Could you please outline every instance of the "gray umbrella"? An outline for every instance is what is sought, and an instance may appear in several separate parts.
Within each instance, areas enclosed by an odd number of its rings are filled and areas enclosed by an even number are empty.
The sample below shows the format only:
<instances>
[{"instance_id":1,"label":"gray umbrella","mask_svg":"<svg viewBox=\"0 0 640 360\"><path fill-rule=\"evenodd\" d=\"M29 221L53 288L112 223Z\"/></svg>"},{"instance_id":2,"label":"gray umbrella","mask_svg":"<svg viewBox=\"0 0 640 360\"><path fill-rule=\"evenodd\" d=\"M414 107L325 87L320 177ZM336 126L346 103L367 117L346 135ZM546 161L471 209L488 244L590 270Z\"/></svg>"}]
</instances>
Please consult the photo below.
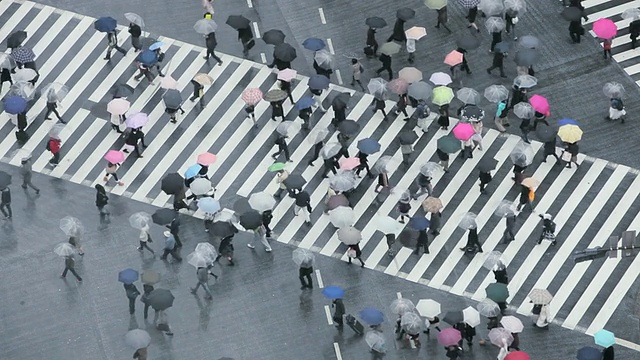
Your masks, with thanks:
<instances>
[{"instance_id":1,"label":"gray umbrella","mask_svg":"<svg viewBox=\"0 0 640 360\"><path fill-rule=\"evenodd\" d=\"M550 126L543 124L539 124L536 129L536 134L539 140L543 142L548 142L552 141L556 138L557 134L557 132Z\"/></svg>"},{"instance_id":2,"label":"gray umbrella","mask_svg":"<svg viewBox=\"0 0 640 360\"><path fill-rule=\"evenodd\" d=\"M327 143L322 149L320 154L325 160L335 156L339 153L341 149L341 145L338 143L332 142L334 143Z\"/></svg>"},{"instance_id":3,"label":"gray umbrella","mask_svg":"<svg viewBox=\"0 0 640 360\"><path fill-rule=\"evenodd\" d=\"M349 136L353 136L354 135L359 131L360 127L358 123L353 120L344 120L339 123L338 127L338 131L345 135Z\"/></svg>"},{"instance_id":4,"label":"gray umbrella","mask_svg":"<svg viewBox=\"0 0 640 360\"><path fill-rule=\"evenodd\" d=\"M170 109L178 109L181 105L183 101L181 94L178 90L174 89L169 89L164 93L163 98L166 107Z\"/></svg>"},{"instance_id":5,"label":"gray umbrella","mask_svg":"<svg viewBox=\"0 0 640 360\"><path fill-rule=\"evenodd\" d=\"M456 45L461 48L468 50L472 50L478 48L480 45L480 40L472 34L467 34L466 36L458 37L456 40Z\"/></svg>"},{"instance_id":6,"label":"gray umbrella","mask_svg":"<svg viewBox=\"0 0 640 360\"><path fill-rule=\"evenodd\" d=\"M154 289L149 295L147 299L147 303L156 310L165 310L172 306L175 299L170 290L166 289Z\"/></svg>"},{"instance_id":7,"label":"gray umbrella","mask_svg":"<svg viewBox=\"0 0 640 360\"><path fill-rule=\"evenodd\" d=\"M528 103L524 102L520 102L514 106L514 114L520 118L523 119L531 119L534 115L535 111L532 106Z\"/></svg>"},{"instance_id":8,"label":"gray umbrella","mask_svg":"<svg viewBox=\"0 0 640 360\"><path fill-rule=\"evenodd\" d=\"M490 18L489 16L485 22L485 25L488 31L492 33L493 32L500 32L505 29L506 24L504 19L500 17L495 16L491 16Z\"/></svg>"},{"instance_id":9,"label":"gray umbrella","mask_svg":"<svg viewBox=\"0 0 640 360\"><path fill-rule=\"evenodd\" d=\"M433 89L430 85L423 81L419 81L409 85L408 90L408 96L414 98L418 100L425 100L429 99L433 91Z\"/></svg>"},{"instance_id":10,"label":"gray umbrella","mask_svg":"<svg viewBox=\"0 0 640 360\"><path fill-rule=\"evenodd\" d=\"M522 66L531 66L537 63L539 55L537 51L533 49L522 49L517 51L515 57L515 61L517 65Z\"/></svg>"},{"instance_id":11,"label":"gray umbrella","mask_svg":"<svg viewBox=\"0 0 640 360\"><path fill-rule=\"evenodd\" d=\"M519 38L518 43L521 46L525 48L533 49L538 47L539 45L539 40L537 37L530 35L526 35Z\"/></svg>"},{"instance_id":12,"label":"gray umbrella","mask_svg":"<svg viewBox=\"0 0 640 360\"><path fill-rule=\"evenodd\" d=\"M480 98L480 94L474 89L466 87L462 88L456 92L456 97L461 101L466 104L471 104L475 105L476 104L481 100Z\"/></svg>"},{"instance_id":13,"label":"gray umbrella","mask_svg":"<svg viewBox=\"0 0 640 360\"><path fill-rule=\"evenodd\" d=\"M302 188L306 182L306 180L299 174L291 174L283 182L287 189L302 189Z\"/></svg>"}]
</instances>

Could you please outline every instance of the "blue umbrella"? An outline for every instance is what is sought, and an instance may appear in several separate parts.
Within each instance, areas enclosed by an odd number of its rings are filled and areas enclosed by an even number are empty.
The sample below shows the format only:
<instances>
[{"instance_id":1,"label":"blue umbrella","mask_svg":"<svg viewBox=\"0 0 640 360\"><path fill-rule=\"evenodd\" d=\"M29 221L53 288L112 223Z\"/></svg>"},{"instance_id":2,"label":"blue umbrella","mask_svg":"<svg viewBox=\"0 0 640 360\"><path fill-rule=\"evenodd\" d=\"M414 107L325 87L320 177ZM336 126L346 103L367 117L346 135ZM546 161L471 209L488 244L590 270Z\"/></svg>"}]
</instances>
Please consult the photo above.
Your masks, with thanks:
<instances>
[{"instance_id":1,"label":"blue umbrella","mask_svg":"<svg viewBox=\"0 0 640 360\"><path fill-rule=\"evenodd\" d=\"M321 39L312 37L305 40L302 44L304 48L309 50L316 51L320 50L325 48L326 46L325 42Z\"/></svg>"},{"instance_id":2,"label":"blue umbrella","mask_svg":"<svg viewBox=\"0 0 640 360\"><path fill-rule=\"evenodd\" d=\"M9 96L4 99L4 109L7 113L16 115L25 111L27 107L27 100L19 96Z\"/></svg>"},{"instance_id":3,"label":"blue umbrella","mask_svg":"<svg viewBox=\"0 0 640 360\"><path fill-rule=\"evenodd\" d=\"M308 84L309 88L313 90L321 90L328 89L330 81L329 78L323 75L314 75L309 79Z\"/></svg>"},{"instance_id":4,"label":"blue umbrella","mask_svg":"<svg viewBox=\"0 0 640 360\"><path fill-rule=\"evenodd\" d=\"M359 312L359 315L362 320L366 323L370 325L379 325L383 323L384 321L384 314L379 310L375 308L365 308Z\"/></svg>"},{"instance_id":5,"label":"blue umbrella","mask_svg":"<svg viewBox=\"0 0 640 360\"><path fill-rule=\"evenodd\" d=\"M100 32L111 32L115 30L117 25L117 21L114 18L110 17L102 17L97 20L96 20L94 24L94 28Z\"/></svg>"},{"instance_id":6,"label":"blue umbrella","mask_svg":"<svg viewBox=\"0 0 640 360\"><path fill-rule=\"evenodd\" d=\"M185 171L185 179L189 179L194 177L197 176L202 167L200 164L195 164L191 166Z\"/></svg>"},{"instance_id":7,"label":"blue umbrella","mask_svg":"<svg viewBox=\"0 0 640 360\"><path fill-rule=\"evenodd\" d=\"M197 204L199 209L206 213L208 213L213 214L219 212L221 208L219 201L213 198L209 197L204 197L200 199L199 199Z\"/></svg>"},{"instance_id":8,"label":"blue umbrella","mask_svg":"<svg viewBox=\"0 0 640 360\"><path fill-rule=\"evenodd\" d=\"M616 343L615 334L605 329L601 329L593 335L594 337L595 343L600 346L606 347L610 347Z\"/></svg>"},{"instance_id":9,"label":"blue umbrella","mask_svg":"<svg viewBox=\"0 0 640 360\"><path fill-rule=\"evenodd\" d=\"M326 298L331 299L342 299L344 295L344 290L341 288L337 286L326 286L322 291L322 293Z\"/></svg>"},{"instance_id":10,"label":"blue umbrella","mask_svg":"<svg viewBox=\"0 0 640 360\"><path fill-rule=\"evenodd\" d=\"M357 145L357 147L362 153L367 154L373 154L379 151L381 147L381 146L378 141L375 140L370 138L367 138L360 140Z\"/></svg>"},{"instance_id":11,"label":"blue umbrella","mask_svg":"<svg viewBox=\"0 0 640 360\"><path fill-rule=\"evenodd\" d=\"M156 61L158 60L157 55L154 51L150 50L145 50L137 57L137 61L146 65L153 65L158 62Z\"/></svg>"},{"instance_id":12,"label":"blue umbrella","mask_svg":"<svg viewBox=\"0 0 640 360\"><path fill-rule=\"evenodd\" d=\"M574 125L578 125L578 124L575 120L567 118L562 118L564 119L559 120L559 126L567 125L569 124Z\"/></svg>"},{"instance_id":13,"label":"blue umbrella","mask_svg":"<svg viewBox=\"0 0 640 360\"><path fill-rule=\"evenodd\" d=\"M135 270L130 268L128 268L119 272L118 277L118 281L123 283L126 284L131 284L138 280L139 276L139 272Z\"/></svg>"},{"instance_id":14,"label":"blue umbrella","mask_svg":"<svg viewBox=\"0 0 640 360\"><path fill-rule=\"evenodd\" d=\"M300 110L308 108L314 105L315 104L315 100L311 97L307 96L301 98L296 102L295 107L298 110Z\"/></svg>"},{"instance_id":15,"label":"blue umbrella","mask_svg":"<svg viewBox=\"0 0 640 360\"><path fill-rule=\"evenodd\" d=\"M577 360L600 360L602 359L602 355L601 351L593 347L586 346L578 350L577 355Z\"/></svg>"},{"instance_id":16,"label":"blue umbrella","mask_svg":"<svg viewBox=\"0 0 640 360\"><path fill-rule=\"evenodd\" d=\"M426 230L429 226L429 220L424 217L420 216L416 217L414 217L410 218L409 222L409 226L413 229L420 231L422 230Z\"/></svg>"},{"instance_id":17,"label":"blue umbrella","mask_svg":"<svg viewBox=\"0 0 640 360\"><path fill-rule=\"evenodd\" d=\"M150 45L148 49L153 51L159 49L163 46L164 46L164 43L160 41L158 41Z\"/></svg>"}]
</instances>

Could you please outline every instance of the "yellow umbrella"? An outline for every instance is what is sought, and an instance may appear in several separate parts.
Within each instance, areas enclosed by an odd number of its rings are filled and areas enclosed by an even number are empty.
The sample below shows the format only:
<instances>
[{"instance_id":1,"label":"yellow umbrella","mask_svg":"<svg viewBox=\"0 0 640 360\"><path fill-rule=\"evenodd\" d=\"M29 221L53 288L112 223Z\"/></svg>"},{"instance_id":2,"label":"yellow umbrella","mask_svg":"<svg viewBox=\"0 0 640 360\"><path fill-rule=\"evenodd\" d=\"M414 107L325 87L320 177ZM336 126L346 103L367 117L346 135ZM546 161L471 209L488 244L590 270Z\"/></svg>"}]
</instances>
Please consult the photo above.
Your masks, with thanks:
<instances>
[{"instance_id":1,"label":"yellow umbrella","mask_svg":"<svg viewBox=\"0 0 640 360\"><path fill-rule=\"evenodd\" d=\"M539 181L531 177L523 179L521 183L521 185L522 185L529 188L530 189L536 189L539 185L540 184Z\"/></svg>"},{"instance_id":2,"label":"yellow umbrella","mask_svg":"<svg viewBox=\"0 0 640 360\"><path fill-rule=\"evenodd\" d=\"M558 131L558 135L563 142L574 143L581 140L583 132L577 125L570 124L560 126Z\"/></svg>"},{"instance_id":3,"label":"yellow umbrella","mask_svg":"<svg viewBox=\"0 0 640 360\"><path fill-rule=\"evenodd\" d=\"M434 213L440 211L443 207L442 201L438 198L429 196L424 200L422 204L423 208L426 212L429 212Z\"/></svg>"},{"instance_id":4,"label":"yellow umbrella","mask_svg":"<svg viewBox=\"0 0 640 360\"><path fill-rule=\"evenodd\" d=\"M431 9L438 10L446 6L447 4L447 0L424 0L424 4L427 5L425 6Z\"/></svg>"},{"instance_id":5,"label":"yellow umbrella","mask_svg":"<svg viewBox=\"0 0 640 360\"><path fill-rule=\"evenodd\" d=\"M212 85L214 80L213 79L212 77L207 74L203 73L199 73L194 76L193 80L204 86Z\"/></svg>"},{"instance_id":6,"label":"yellow umbrella","mask_svg":"<svg viewBox=\"0 0 640 360\"><path fill-rule=\"evenodd\" d=\"M454 97L454 94L452 89L448 87L444 86L439 86L434 88L432 96L432 103L439 106L445 105L450 103Z\"/></svg>"}]
</instances>

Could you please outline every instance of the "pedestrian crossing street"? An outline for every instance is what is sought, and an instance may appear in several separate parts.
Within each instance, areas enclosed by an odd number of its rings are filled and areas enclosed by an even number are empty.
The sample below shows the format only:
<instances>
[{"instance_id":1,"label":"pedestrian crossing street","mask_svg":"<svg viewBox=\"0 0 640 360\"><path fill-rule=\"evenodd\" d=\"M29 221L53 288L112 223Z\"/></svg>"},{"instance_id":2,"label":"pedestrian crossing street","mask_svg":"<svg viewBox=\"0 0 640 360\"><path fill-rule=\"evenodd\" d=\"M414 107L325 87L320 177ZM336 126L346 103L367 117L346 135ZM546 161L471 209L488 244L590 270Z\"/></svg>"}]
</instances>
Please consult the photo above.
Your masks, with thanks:
<instances>
[{"instance_id":1,"label":"pedestrian crossing street","mask_svg":"<svg viewBox=\"0 0 640 360\"><path fill-rule=\"evenodd\" d=\"M613 39L611 52L615 61L619 63L625 72L640 86L640 46L632 50L629 34L629 23L634 19L622 19L621 15L624 10L632 8L640 8L640 1L636 0L584 0L582 4L589 19L583 22L589 30L594 22L601 18L608 18L615 22L618 28L617 37ZM595 34L591 29L590 34L595 37Z\"/></svg>"},{"instance_id":2,"label":"pedestrian crossing street","mask_svg":"<svg viewBox=\"0 0 640 360\"><path fill-rule=\"evenodd\" d=\"M485 254L500 249L509 265L511 304L521 314L531 313L527 295L532 288L547 288L556 296L551 304L552 315L558 324L590 334L608 325L640 273L640 257L602 259L573 265L572 252L606 244L609 236L640 228L640 177L635 169L579 155L580 168L565 169L551 161L542 164L540 153L527 172L540 181L534 213L518 216L516 240L508 245L499 243L506 223L492 214L502 199L518 200L519 190L513 186L509 155L521 138L488 129L483 139L483 151L476 150L473 158L466 161L452 155L450 174L440 173L433 178L434 192L445 203L441 233L429 243L430 255L412 256L412 249L400 248L393 259L387 256L384 234L376 230L376 215L398 217L395 195L377 198L375 181L364 176L350 200L358 219L355 226L362 230L365 267L476 300L483 300L485 286L493 280L493 274L482 267L483 255L471 256L457 249L466 243L466 233L457 227L459 217L470 210L478 214L479 234ZM0 2L0 42L15 30L25 29L29 36L26 42L38 56L40 85L55 81L67 84L71 90L61 105L61 114L68 123L62 133L61 163L53 169L47 165L50 156L44 145L53 121L43 121L44 99L35 99L28 112L30 140L22 147L34 153L33 170L89 186L102 181L105 163L102 158L109 149L122 149L123 139L111 129L106 110L110 87L123 81L135 88L130 112L148 112L150 121L144 128L147 146L141 159L127 159L118 172L125 186L106 187L109 192L160 206L169 206L170 197L160 190L160 180L165 174L176 171L183 173L203 151L217 153L217 160L208 173L216 188L216 197L229 210L237 199L259 191L276 192L275 176L265 170L272 162L274 131L279 122L271 121L268 103L262 102L254 110L260 126L255 130L251 121L246 119L240 94L246 87L259 87L264 91L277 86L275 73L263 65L221 54L224 63L220 66L205 64L202 48L163 37L166 59L163 72L176 78L185 99L191 92L190 80L197 72L206 72L216 81L205 89L206 106L202 109L187 100L176 124L171 124L164 111L158 79L151 85L134 81L133 51L124 57L116 53L110 64L103 60L106 37L92 29L94 19L30 2L5 1ZM398 118L384 121L381 114L370 112L371 96L333 85L322 97L327 99L345 90L353 94L348 117L362 125L349 150L355 156L357 139L372 137L380 142L383 151L368 157L371 165L383 154L398 160L390 166L389 183L399 188L410 188L424 163L435 160L436 140L446 133L433 126L426 132ZM346 247L341 244L322 207L329 181L321 179L321 160L307 166L313 145L302 132L289 137L292 161L288 167L292 173L300 173L307 181L306 189L311 195L312 225L308 226L292 212L293 199L285 196L276 206L272 225L278 241L346 260ZM17 166L21 157L7 113L0 114L0 158ZM414 130L419 135L412 165L406 171L399 169L402 156L396 137L402 130ZM487 195L479 195L476 166L483 157L493 157L499 162ZM542 226L537 214L552 213L557 224L558 243L554 248L547 242L535 245ZM332 109L324 113L313 113L312 133L331 124ZM294 83L293 96L295 100L308 93L306 76ZM424 216L420 199L412 201L412 215ZM287 100L284 111L291 121L298 115ZM128 50L128 32L119 31L119 43ZM533 141L535 151L542 145ZM9 90L6 83L1 96ZM389 100L387 110L394 105Z\"/></svg>"}]
</instances>

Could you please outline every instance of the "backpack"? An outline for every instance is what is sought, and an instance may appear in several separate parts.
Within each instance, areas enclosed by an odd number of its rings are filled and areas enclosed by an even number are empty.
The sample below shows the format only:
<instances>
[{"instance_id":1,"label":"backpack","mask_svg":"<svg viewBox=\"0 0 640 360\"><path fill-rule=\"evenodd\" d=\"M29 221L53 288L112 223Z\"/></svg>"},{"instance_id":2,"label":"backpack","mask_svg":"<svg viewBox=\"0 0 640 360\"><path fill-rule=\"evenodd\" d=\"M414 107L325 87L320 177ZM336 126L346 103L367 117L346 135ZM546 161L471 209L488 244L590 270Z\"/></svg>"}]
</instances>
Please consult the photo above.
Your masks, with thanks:
<instances>
[{"instance_id":1,"label":"backpack","mask_svg":"<svg viewBox=\"0 0 640 360\"><path fill-rule=\"evenodd\" d=\"M536 315L540 315L542 307L542 305L541 304L537 304L533 306L532 310L532 314Z\"/></svg>"},{"instance_id":2,"label":"backpack","mask_svg":"<svg viewBox=\"0 0 640 360\"><path fill-rule=\"evenodd\" d=\"M611 107L619 111L623 110L624 108L622 101L618 98L615 98L611 99Z\"/></svg>"}]
</instances>

